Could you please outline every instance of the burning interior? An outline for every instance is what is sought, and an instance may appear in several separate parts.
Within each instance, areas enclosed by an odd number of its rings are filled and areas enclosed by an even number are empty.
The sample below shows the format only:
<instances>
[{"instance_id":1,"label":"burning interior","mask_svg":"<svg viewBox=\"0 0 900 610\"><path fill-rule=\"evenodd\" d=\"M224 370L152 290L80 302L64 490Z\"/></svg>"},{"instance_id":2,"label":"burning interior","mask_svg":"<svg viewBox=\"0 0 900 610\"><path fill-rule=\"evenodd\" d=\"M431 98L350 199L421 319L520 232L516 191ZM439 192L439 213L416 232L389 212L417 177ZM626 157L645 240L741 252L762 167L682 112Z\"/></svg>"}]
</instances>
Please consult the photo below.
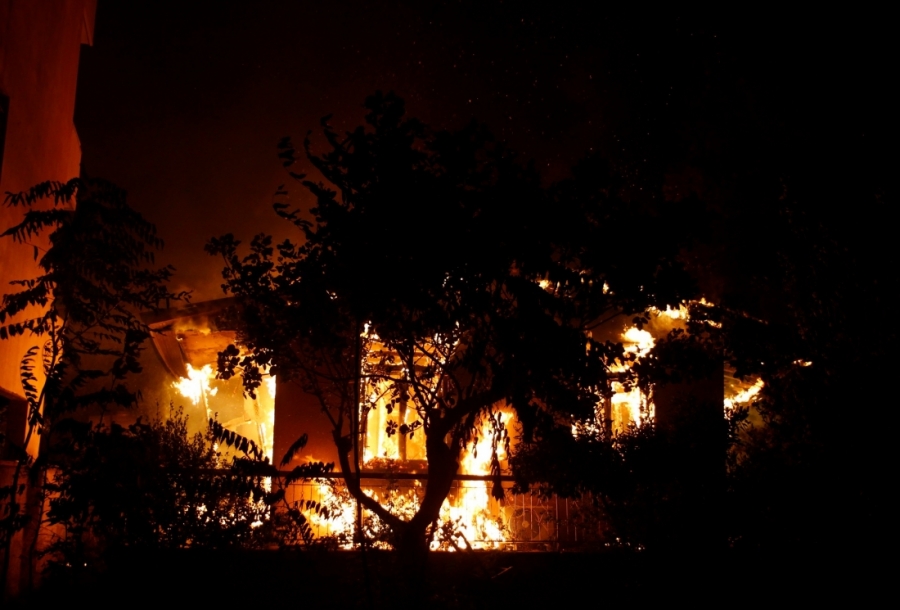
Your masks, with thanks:
<instances>
[{"instance_id":1,"label":"burning interior","mask_svg":"<svg viewBox=\"0 0 900 610\"><path fill-rule=\"evenodd\" d=\"M153 335L153 343L165 368L170 375L166 383L175 401L189 403L184 405L194 425L204 426L209 419L215 419L225 428L253 441L271 462L273 458L276 384L274 377L267 377L253 398L245 394L240 380L236 378L225 380L216 377L216 364L219 350L236 341L236 332L220 327L220 315L228 300L224 299L161 312L146 321L156 330L163 331Z\"/></svg>"},{"instance_id":2,"label":"burning interior","mask_svg":"<svg viewBox=\"0 0 900 610\"><path fill-rule=\"evenodd\" d=\"M227 429L255 442L274 464L300 434L308 434L310 441L289 467L308 461L337 462L331 431L321 415L321 406L293 383L276 383L275 377L267 376L254 397L246 396L239 379L216 379L217 353L237 340L235 331L222 327L219 315L229 300L223 299L158 314L151 324L164 332L153 338L157 353L175 380L170 385L181 398L188 401L198 422L215 418ZM515 446L518 429L512 410L497 403L490 414L483 415L460 457L457 478L441 509L441 521L432 528L432 550L487 549L547 549L566 541L578 542L590 534L576 527L577 502L511 494L512 478L509 474L508 451ZM374 329L365 328L359 404L360 449L358 466L364 492L403 520L414 516L422 500L427 469L424 433L420 429L419 400L415 389L404 383L408 364L427 370L428 360L441 357L454 347L437 343L425 347L412 363L405 363L383 345ZM652 350L657 339L686 324L687 308L653 312L643 329L618 321L593 330L593 338L621 343L628 358L613 365L609 394L598 398L593 425L612 435L655 418L657 397L635 383L631 368ZM285 491L288 504L302 507L309 499L329 508L325 514L308 514L315 536L332 539L345 548L353 547L354 533L360 529L377 545L387 545L386 529L370 511L360 510L342 484L340 471L330 477L291 484ZM724 398L725 409L750 402L761 388L761 382L738 380L725 371L722 384L712 389ZM506 493L498 500L492 487L499 479ZM431 391L441 392L439 376L430 383Z\"/></svg>"}]
</instances>

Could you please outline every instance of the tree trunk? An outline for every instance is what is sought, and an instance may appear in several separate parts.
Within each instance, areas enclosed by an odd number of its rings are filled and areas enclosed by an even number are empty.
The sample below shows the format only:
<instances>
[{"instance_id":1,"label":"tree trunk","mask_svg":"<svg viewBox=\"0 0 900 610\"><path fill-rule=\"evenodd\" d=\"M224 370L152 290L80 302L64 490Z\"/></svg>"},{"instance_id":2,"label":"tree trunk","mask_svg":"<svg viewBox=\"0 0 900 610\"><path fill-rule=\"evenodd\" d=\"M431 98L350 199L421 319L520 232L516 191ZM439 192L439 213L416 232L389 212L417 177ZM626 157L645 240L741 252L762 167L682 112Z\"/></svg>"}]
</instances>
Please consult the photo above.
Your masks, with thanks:
<instances>
[{"instance_id":1,"label":"tree trunk","mask_svg":"<svg viewBox=\"0 0 900 610\"><path fill-rule=\"evenodd\" d=\"M409 521L393 526L394 546L401 575L400 581L407 590L410 601L424 604L427 600L427 591L430 542L428 534L429 527L439 519L441 508L451 489L459 464L453 451L440 439L429 438L425 443L428 457L428 478L426 482L424 498L415 516Z\"/></svg>"}]
</instances>

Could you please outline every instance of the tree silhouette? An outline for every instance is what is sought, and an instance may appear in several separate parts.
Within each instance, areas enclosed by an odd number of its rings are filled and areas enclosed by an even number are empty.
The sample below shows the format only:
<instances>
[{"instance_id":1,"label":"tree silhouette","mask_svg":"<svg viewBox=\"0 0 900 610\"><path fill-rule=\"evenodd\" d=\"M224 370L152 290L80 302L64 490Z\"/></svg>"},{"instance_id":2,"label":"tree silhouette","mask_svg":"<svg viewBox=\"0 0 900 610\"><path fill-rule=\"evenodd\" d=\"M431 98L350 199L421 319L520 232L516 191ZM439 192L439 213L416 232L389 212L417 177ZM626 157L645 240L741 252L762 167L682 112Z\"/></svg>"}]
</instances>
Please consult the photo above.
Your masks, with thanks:
<instances>
[{"instance_id":1,"label":"tree silhouette","mask_svg":"<svg viewBox=\"0 0 900 610\"><path fill-rule=\"evenodd\" d=\"M141 371L138 355L152 330L141 320L140 313L186 299L187 293L171 293L165 285L174 270L170 267L152 268L155 250L163 246L152 224L127 205L124 191L103 180L73 179L66 183L44 182L24 192L7 194L6 205L28 207L21 222L0 234L25 245L30 237L49 232L49 248L42 252L36 245L33 250L42 274L12 282L18 291L3 295L0 311L0 339L18 335L32 335L38 342L23 355L19 372L27 405L27 426L25 440L8 438L5 443L18 462L11 485L1 491L10 500L3 518L4 580L10 559L9 544L12 534L25 525L26 517L19 502L21 473L30 468L39 474L44 464L26 449L35 436L40 435L39 456L45 456L54 423L66 414L85 407L132 406L139 395L124 384L129 374ZM52 205L45 209L32 209L33 204L48 199Z\"/></svg>"},{"instance_id":2,"label":"tree silhouette","mask_svg":"<svg viewBox=\"0 0 900 610\"><path fill-rule=\"evenodd\" d=\"M641 325L649 308L676 304L690 295L691 284L674 260L673 240L661 239L639 248L626 229L640 218L642 210L617 197L617 180L601 162L585 162L576 172L577 179L548 189L541 186L539 176L475 123L457 131L434 132L417 120L405 118L403 101L391 94L368 97L366 124L341 136L322 120L327 152L316 154L307 136L304 156L325 181L314 181L297 172L290 173L316 199L310 218L282 201L288 192L280 187L274 210L301 230L304 242L273 245L271 236L255 236L246 255L238 255L239 243L231 234L211 240L206 249L225 258L223 289L235 296L244 357L234 345L220 355L219 372L226 378L241 371L248 392L259 385L263 366L282 380L296 380L319 400L333 430L342 473L351 496L391 528L394 546L413 564L422 566L430 531L458 471L461 451L480 430L479 422L502 405L514 410L526 439L558 421L593 420L599 397L608 391L607 374L612 361L628 359L620 344L591 339L590 328L611 317L628 315ZM392 398L416 410L413 424L388 421L388 434L424 435L429 475L416 514L405 521L372 498L360 486L361 387L376 380L389 385ZM494 417L493 457L494 494L501 495L497 446L505 441L499 421ZM279 146L285 167L291 167L298 155L287 138ZM664 218L642 220L650 235L663 232Z\"/></svg>"}]
</instances>

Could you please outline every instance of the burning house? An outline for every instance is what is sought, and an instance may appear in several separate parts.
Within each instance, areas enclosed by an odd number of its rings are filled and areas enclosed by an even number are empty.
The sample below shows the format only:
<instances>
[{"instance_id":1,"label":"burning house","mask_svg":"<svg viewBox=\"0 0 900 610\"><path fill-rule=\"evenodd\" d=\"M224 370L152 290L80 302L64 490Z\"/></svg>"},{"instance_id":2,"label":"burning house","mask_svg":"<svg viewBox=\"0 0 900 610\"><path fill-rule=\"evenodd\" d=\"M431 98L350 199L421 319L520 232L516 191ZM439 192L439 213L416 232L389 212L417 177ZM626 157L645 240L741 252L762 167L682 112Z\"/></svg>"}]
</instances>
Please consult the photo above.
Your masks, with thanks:
<instances>
[{"instance_id":1,"label":"burning house","mask_svg":"<svg viewBox=\"0 0 900 610\"><path fill-rule=\"evenodd\" d=\"M213 417L225 428L255 442L276 465L289 451L294 455L281 467L287 470L308 462L334 463L336 468L327 478L292 483L285 491L288 505L314 500L329 507L329 516L309 515L316 536L333 536L340 544L351 545L355 528L363 526L376 541L383 532L373 515L360 510L341 484L343 474L333 431L317 397L294 382L282 383L267 375L253 397L246 395L239 379L216 379L217 354L238 339L221 316L229 302L228 298L170 310L145 318L160 333L153 338L155 351L168 374L165 385L175 404L184 404L195 427ZM591 533L575 526L576 502L542 499L533 495L512 495L507 450L515 447L519 429L512 410L497 403L491 415L482 417L477 430L460 456L458 473L441 510L444 538L436 537L431 548L543 549L590 539ZM417 433L418 417L413 391L403 386L404 364L386 349L373 329L365 328L363 343L365 356L361 362L358 410L359 446L351 464L365 492L402 519L412 517L421 501L428 468L424 433ZM714 379L648 389L635 382L632 366L651 352L657 340L685 325L686 308L653 313L642 330L620 318L592 331L596 338L622 343L629 360L615 365L608 395L598 398L594 425L613 435L653 419L663 426L674 425L686 396L694 403L704 404L712 417L721 417L723 405L727 408L749 400L760 388L725 375L720 367ZM296 440L305 434L308 440L301 451L290 451ZM506 491L499 500L493 488L498 480ZM429 355L420 354L423 364Z\"/></svg>"},{"instance_id":2,"label":"burning house","mask_svg":"<svg viewBox=\"0 0 900 610\"><path fill-rule=\"evenodd\" d=\"M201 431L209 419L215 419L227 429L253 441L261 448L271 462L273 458L275 379L270 376L254 397L246 396L239 379L222 380L216 378L216 364L219 352L237 340L235 331L219 327L219 315L230 300L222 299L168 310L145 316L145 320L156 332L152 339L155 352L168 375L160 391L171 403L186 406L192 431Z\"/></svg>"},{"instance_id":3,"label":"burning house","mask_svg":"<svg viewBox=\"0 0 900 610\"><path fill-rule=\"evenodd\" d=\"M138 417L164 415L169 404L185 406L193 432L201 430L209 419L216 419L224 428L254 442L276 465L303 433L309 441L286 467L312 460L340 464L334 436L319 401L296 383L280 383L268 375L254 396L245 395L239 379L216 379L218 353L237 339L236 332L222 323L219 315L227 302L214 301L150 315L144 320L159 332L152 339L158 361L134 379L145 399L137 411L109 414L111 420L126 424ZM0 192L21 190L48 178L65 179L78 174L79 146L71 121L79 44L91 44L94 2L71 0L51 16L29 14L44 11L23 3L0 3L0 18L22 26L6 30L16 35L0 44ZM571 530L567 503L495 493L495 482L509 490L507 445L499 437L509 438L512 448L518 433L511 409L499 403L477 423L460 456L458 473L440 512L449 533L437 547L542 548L549 544L578 539L579 534ZM400 517L413 513L421 500L422 482L428 476L424 433L419 431L415 396L401 388L405 365L378 341L377 329L365 329L366 350L357 372L362 380L354 405L357 443L352 465L367 493ZM598 397L594 425L611 434L654 418L663 425L673 420L679 395L702 395L712 417L722 414L723 375L691 387L659 387L650 392L634 382L630 364L651 353L655 341L683 323L683 312L658 312L643 329L618 319L592 331L594 340L621 343L632 359L612 366L610 391ZM331 519L316 517L314 522L319 535L348 536L366 516L337 484L344 473L339 465L331 479L294 485L288 491L288 502L314 498L332 505ZM24 438L25 404L18 387L18 365L26 338L0 344L0 401L7 403L6 435ZM0 272L5 280L29 276L30 252L14 254L0 249ZM26 73L36 63L54 66L53 104L42 98ZM27 26L30 19L59 30L43 34ZM65 41L65 48L51 49L40 44L41 37ZM420 355L424 361L434 357L427 345ZM40 133L42 137L29 140L28 133ZM441 392L435 380L432 390Z\"/></svg>"}]
</instances>

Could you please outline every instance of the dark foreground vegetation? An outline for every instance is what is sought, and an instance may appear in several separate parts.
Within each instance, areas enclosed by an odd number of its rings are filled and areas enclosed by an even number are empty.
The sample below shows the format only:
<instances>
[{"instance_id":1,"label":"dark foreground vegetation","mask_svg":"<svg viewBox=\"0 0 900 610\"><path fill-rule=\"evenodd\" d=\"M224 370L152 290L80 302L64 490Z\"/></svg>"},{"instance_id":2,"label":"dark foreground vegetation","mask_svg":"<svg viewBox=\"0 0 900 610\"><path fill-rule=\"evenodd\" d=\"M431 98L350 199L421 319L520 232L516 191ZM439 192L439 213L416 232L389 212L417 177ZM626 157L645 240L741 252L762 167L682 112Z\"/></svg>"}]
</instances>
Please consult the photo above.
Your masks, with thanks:
<instances>
[{"instance_id":1,"label":"dark foreground vegetation","mask_svg":"<svg viewBox=\"0 0 900 610\"><path fill-rule=\"evenodd\" d=\"M626 604L641 608L651 603L735 604L775 602L804 604L839 599L860 603L875 600L887 581L887 564L849 567L837 553L818 556L725 554L720 556L660 555L612 551L592 553L526 553L504 552L440 553L432 555L426 598L421 608L478 608L591 607ZM60 575L36 594L21 599L13 608L81 601L101 608L137 600L147 604L207 604L231 607L376 608L406 608L414 605L403 585L396 556L389 552L360 552L199 551L184 550L147 553L122 552L103 576Z\"/></svg>"}]
</instances>

